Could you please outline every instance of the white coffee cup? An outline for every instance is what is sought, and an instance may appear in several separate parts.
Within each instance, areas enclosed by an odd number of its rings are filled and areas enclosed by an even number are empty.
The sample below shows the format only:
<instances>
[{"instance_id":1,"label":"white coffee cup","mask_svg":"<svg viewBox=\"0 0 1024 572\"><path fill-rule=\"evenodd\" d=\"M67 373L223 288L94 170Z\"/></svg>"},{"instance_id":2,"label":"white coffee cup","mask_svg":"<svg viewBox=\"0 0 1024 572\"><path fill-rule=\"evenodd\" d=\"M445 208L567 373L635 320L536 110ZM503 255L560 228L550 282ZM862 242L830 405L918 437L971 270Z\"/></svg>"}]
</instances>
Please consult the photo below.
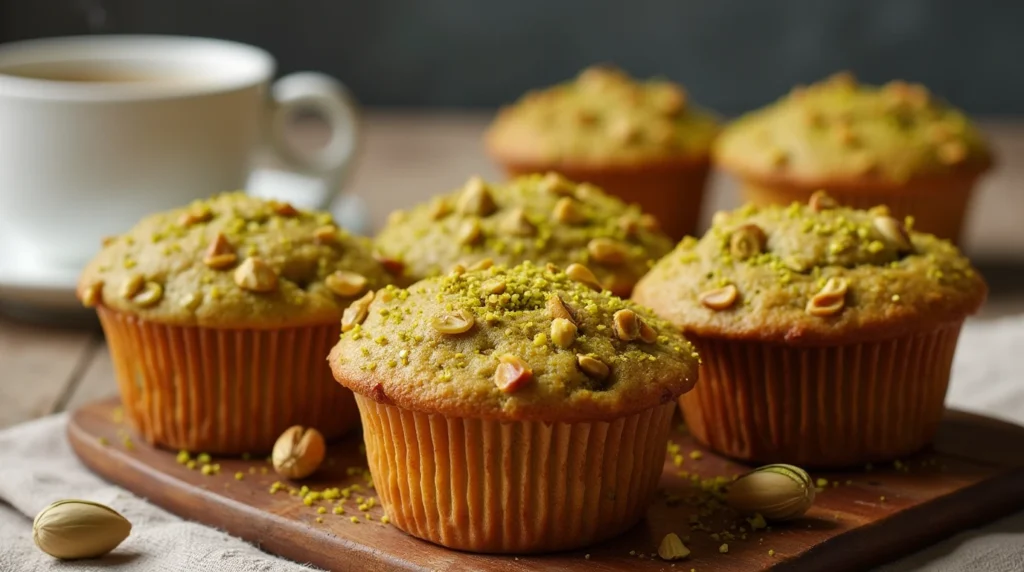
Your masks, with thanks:
<instances>
[{"instance_id":1,"label":"white coffee cup","mask_svg":"<svg viewBox=\"0 0 1024 572\"><path fill-rule=\"evenodd\" d=\"M156 36L86 36L25 41L0 46L0 248L33 258L39 264L78 268L96 252L102 237L124 231L146 214L187 204L190 200L245 187L254 154L265 142L291 169L325 179L321 196L299 197L297 207L324 208L340 187L357 147L357 110L347 91L339 82L321 73L303 72L285 76L269 86L276 65L269 53L252 46L212 39ZM288 116L299 108L314 110L327 120L332 132L327 145L309 152L291 148L282 133Z\"/></svg>"}]
</instances>

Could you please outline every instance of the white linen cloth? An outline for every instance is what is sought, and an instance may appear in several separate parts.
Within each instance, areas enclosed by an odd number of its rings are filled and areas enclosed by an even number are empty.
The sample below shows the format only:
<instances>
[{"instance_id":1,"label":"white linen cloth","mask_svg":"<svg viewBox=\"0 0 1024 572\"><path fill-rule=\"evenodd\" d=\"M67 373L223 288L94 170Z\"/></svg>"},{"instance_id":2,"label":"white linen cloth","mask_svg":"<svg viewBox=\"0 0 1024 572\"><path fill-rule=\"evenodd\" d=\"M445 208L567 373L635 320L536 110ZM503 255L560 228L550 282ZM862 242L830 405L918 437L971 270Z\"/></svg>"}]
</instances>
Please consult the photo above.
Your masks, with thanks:
<instances>
[{"instance_id":1,"label":"white linen cloth","mask_svg":"<svg viewBox=\"0 0 1024 572\"><path fill-rule=\"evenodd\" d=\"M87 470L72 453L64 437L66 415L61 414L0 431L0 572L40 571L73 569L82 572L200 571L253 572L306 572L312 568L273 557L241 540L202 525L183 520L104 481ZM952 407L990 415L1024 425L1024 314L991 321L970 321L965 327L955 360L948 404ZM100 560L61 563L37 550L31 538L31 518L41 509L60 498L82 498L104 503L123 513L133 524L132 534L117 550ZM1024 572L1024 511L983 527L965 532L879 569L885 572L926 571Z\"/></svg>"}]
</instances>

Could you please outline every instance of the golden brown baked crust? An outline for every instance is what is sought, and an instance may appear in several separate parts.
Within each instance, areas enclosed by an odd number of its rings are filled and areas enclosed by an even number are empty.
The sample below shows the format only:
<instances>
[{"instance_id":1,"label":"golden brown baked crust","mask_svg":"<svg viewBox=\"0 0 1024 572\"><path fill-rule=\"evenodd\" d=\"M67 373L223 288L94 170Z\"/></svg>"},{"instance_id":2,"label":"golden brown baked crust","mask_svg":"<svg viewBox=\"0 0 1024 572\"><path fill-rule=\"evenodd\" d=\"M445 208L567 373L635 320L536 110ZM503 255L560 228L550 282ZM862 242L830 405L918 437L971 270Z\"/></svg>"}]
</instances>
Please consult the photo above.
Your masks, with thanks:
<instances>
[{"instance_id":1,"label":"golden brown baked crust","mask_svg":"<svg viewBox=\"0 0 1024 572\"><path fill-rule=\"evenodd\" d=\"M708 337L815 345L827 345L898 336L961 320L978 309L988 293L984 281L954 246L931 235L906 231L914 225L912 219L896 221L884 206L864 211L833 206L826 194L816 194L809 205L794 203L788 206L746 207L715 216L712 228L699 240L686 238L638 283L633 298L691 334Z\"/></svg>"},{"instance_id":2,"label":"golden brown baked crust","mask_svg":"<svg viewBox=\"0 0 1024 572\"><path fill-rule=\"evenodd\" d=\"M713 115L690 104L682 86L663 80L636 81L621 71L610 67L592 67L583 71L572 81L526 94L515 103L501 110L484 138L489 152L506 164L534 164L560 171L562 166L620 168L678 161L691 162L706 159L711 143L718 130L718 123Z\"/></svg>"},{"instance_id":3,"label":"golden brown baked crust","mask_svg":"<svg viewBox=\"0 0 1024 572\"><path fill-rule=\"evenodd\" d=\"M81 275L76 293L86 306L100 305L156 322L217 328L269 328L334 322L340 319L343 309L366 290L383 286L390 278L371 254L368 240L355 237L338 228L329 214L301 211L285 203L254 198L241 193L227 193L178 209L148 216L123 235L109 239Z\"/></svg>"},{"instance_id":4,"label":"golden brown baked crust","mask_svg":"<svg viewBox=\"0 0 1024 572\"><path fill-rule=\"evenodd\" d=\"M407 210L393 212L388 224L376 237L375 244L382 258L402 263L409 282L447 272L455 263L468 267L486 258L501 264L513 265L528 260L538 264L550 262L559 265L582 262L591 268L603 286L618 295L628 296L636 282L655 261L671 249L671 240L660 231L654 218L591 185L573 183L554 173L543 175L529 175L498 184L487 183L475 177L458 190Z\"/></svg>"},{"instance_id":5,"label":"golden brown baked crust","mask_svg":"<svg viewBox=\"0 0 1024 572\"><path fill-rule=\"evenodd\" d=\"M936 98L923 86L895 80L881 87L858 84L852 76L844 73L805 88L799 88L767 107L747 114L726 127L714 145L713 153L716 163L762 185L791 184L813 189L849 187L884 190L902 187L912 180L949 176L975 177L992 165L992 153L980 132L961 111Z\"/></svg>"},{"instance_id":6,"label":"golden brown baked crust","mask_svg":"<svg viewBox=\"0 0 1024 572\"><path fill-rule=\"evenodd\" d=\"M335 378L355 392L406 409L449 416L507 420L590 421L618 418L668 402L691 388L696 380L697 358L692 346L671 325L633 303L593 289L577 279L576 269L562 270L527 263L511 269L499 266L424 280L404 290L391 286L376 292L365 312L353 313L329 359ZM521 379L512 373L530 371Z\"/></svg>"}]
</instances>

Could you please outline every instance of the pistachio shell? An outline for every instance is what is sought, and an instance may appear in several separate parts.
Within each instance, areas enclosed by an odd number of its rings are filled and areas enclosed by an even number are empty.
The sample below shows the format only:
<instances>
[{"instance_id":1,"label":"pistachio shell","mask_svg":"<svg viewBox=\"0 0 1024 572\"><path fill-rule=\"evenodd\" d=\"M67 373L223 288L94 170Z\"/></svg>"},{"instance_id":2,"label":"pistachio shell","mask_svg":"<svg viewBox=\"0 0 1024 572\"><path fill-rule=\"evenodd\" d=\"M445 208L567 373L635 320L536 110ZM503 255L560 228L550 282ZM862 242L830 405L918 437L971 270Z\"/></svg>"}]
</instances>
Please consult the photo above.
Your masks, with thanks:
<instances>
[{"instance_id":1,"label":"pistachio shell","mask_svg":"<svg viewBox=\"0 0 1024 572\"><path fill-rule=\"evenodd\" d=\"M282 476L291 479L302 479L314 473L323 461L326 451L325 440L321 433L314 428L306 428L296 425L284 431L275 443L272 452L271 458L275 471Z\"/></svg>"},{"instance_id":2,"label":"pistachio shell","mask_svg":"<svg viewBox=\"0 0 1024 572\"><path fill-rule=\"evenodd\" d=\"M659 546L658 553L659 557L663 560L670 561L684 559L690 555L690 550L685 546L680 538L674 533L668 533L662 540Z\"/></svg>"},{"instance_id":3,"label":"pistachio shell","mask_svg":"<svg viewBox=\"0 0 1024 572\"><path fill-rule=\"evenodd\" d=\"M55 502L44 509L37 515L33 523L33 540L40 549L56 558L67 559L97 558L111 551L127 538L131 530L131 523L120 514L112 509L101 504L83 500L70 499Z\"/></svg>"},{"instance_id":4,"label":"pistachio shell","mask_svg":"<svg viewBox=\"0 0 1024 572\"><path fill-rule=\"evenodd\" d=\"M788 465L769 465L754 470L736 479L726 490L726 501L729 506L744 514L760 514L768 520L786 520L802 516L812 505L815 495L815 491L808 474L800 468Z\"/></svg>"}]
</instances>

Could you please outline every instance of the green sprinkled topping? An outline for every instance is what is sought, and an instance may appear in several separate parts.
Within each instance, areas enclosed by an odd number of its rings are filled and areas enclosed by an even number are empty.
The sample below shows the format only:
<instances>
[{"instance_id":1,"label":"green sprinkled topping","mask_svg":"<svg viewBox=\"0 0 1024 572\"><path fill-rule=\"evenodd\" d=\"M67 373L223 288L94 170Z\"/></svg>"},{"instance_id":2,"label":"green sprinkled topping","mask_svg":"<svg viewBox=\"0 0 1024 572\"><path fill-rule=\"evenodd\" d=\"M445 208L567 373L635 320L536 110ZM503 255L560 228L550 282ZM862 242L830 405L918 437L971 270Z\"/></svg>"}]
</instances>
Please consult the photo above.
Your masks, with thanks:
<instances>
[{"instance_id":1,"label":"green sprinkled topping","mask_svg":"<svg viewBox=\"0 0 1024 572\"><path fill-rule=\"evenodd\" d=\"M850 336L849 329L863 330L867 324L885 331L885 322L900 317L921 316L921 324L961 319L976 310L985 296L985 284L967 259L950 243L927 234L913 232L913 219L895 220L884 206L861 211L838 206L826 195L817 192L808 204L761 207L748 205L731 212L716 213L712 226L701 240L686 239L674 251L659 262L637 287L634 298L688 331L787 338L790 342L802 336Z\"/></svg>"},{"instance_id":2,"label":"green sprinkled topping","mask_svg":"<svg viewBox=\"0 0 1024 572\"><path fill-rule=\"evenodd\" d=\"M982 135L963 113L932 95L924 86L895 80L881 87L859 84L850 74L839 74L806 88L798 88L772 105L744 116L726 128L716 143L714 152L719 162L746 175L755 176L785 176L801 181L817 181L868 177L902 183L916 176L946 173L955 170L981 171L991 163L990 150Z\"/></svg>"},{"instance_id":3,"label":"green sprinkled topping","mask_svg":"<svg viewBox=\"0 0 1024 572\"><path fill-rule=\"evenodd\" d=\"M696 371L696 350L675 328L636 304L578 282L556 267L526 263L510 268L498 264L482 270L455 272L416 283L407 290L409 296L374 301L360 329L344 333L331 359L336 372L346 371L339 379L356 382L362 377L370 387L379 385L386 395L417 393L420 400L432 396L433 405L479 403L474 411L500 411L508 415L527 415L576 403L608 413L637 405L647 398L651 407L690 388ZM367 364L380 360L395 364L386 376L369 376ZM395 341L382 345L372 342L383 331ZM503 291L496 295L492 286L497 279L504 283ZM551 328L558 318L560 327ZM383 317L380 308L389 309Z\"/></svg>"},{"instance_id":4,"label":"green sprinkled topping","mask_svg":"<svg viewBox=\"0 0 1024 572\"><path fill-rule=\"evenodd\" d=\"M691 104L685 89L663 78L638 82L622 71L611 67L591 67L582 71L574 80L539 91L530 92L499 113L487 135L488 148L498 156L522 162L548 164L559 161L632 164L655 160L706 157L712 140L719 130L713 115Z\"/></svg>"},{"instance_id":5,"label":"green sprinkled topping","mask_svg":"<svg viewBox=\"0 0 1024 572\"><path fill-rule=\"evenodd\" d=\"M147 216L124 235L105 240L101 251L84 271L79 286L80 296L90 305L102 305L164 323L221 327L232 327L326 323L337 319L346 305L367 290L381 287L392 278L373 257L368 239L350 235L338 227L328 213L298 210L287 203L261 199L237 191L194 202L185 207Z\"/></svg>"},{"instance_id":6,"label":"green sprinkled topping","mask_svg":"<svg viewBox=\"0 0 1024 572\"><path fill-rule=\"evenodd\" d=\"M565 266L575 262L589 265L602 285L621 295L627 295L638 278L646 273L651 263L671 250L671 241L659 230L654 218L588 184L576 184L552 173L545 175L530 175L499 184L487 183L476 177L470 179L462 188L394 216L376 238L376 246L383 257L403 262L407 279L414 280L443 274L456 267L471 269L487 260L499 264L514 265L528 260L538 264L550 263ZM501 296L499 284L494 286L494 296ZM438 211L438 204L451 205Z\"/></svg>"}]
</instances>

